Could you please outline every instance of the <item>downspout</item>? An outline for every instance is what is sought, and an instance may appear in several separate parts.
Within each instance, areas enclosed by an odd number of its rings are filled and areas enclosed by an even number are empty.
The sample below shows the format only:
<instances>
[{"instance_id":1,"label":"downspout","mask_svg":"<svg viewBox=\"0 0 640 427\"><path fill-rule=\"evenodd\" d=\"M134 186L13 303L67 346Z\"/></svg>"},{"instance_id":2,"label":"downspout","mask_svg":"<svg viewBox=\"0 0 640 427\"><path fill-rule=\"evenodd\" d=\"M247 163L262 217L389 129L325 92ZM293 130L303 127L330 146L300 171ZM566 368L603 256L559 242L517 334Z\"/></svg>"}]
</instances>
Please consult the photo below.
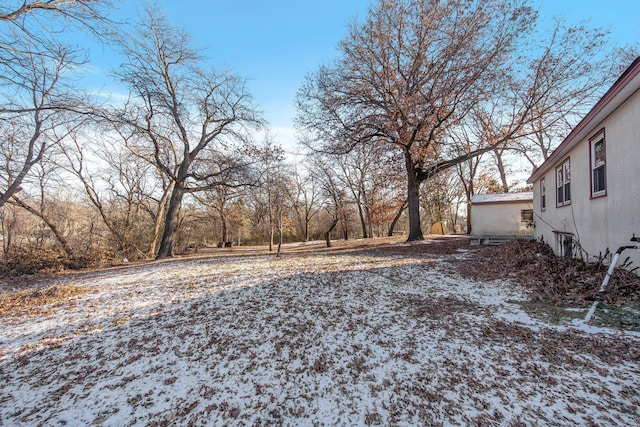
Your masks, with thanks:
<instances>
[{"instance_id":1,"label":"downspout","mask_svg":"<svg viewBox=\"0 0 640 427\"><path fill-rule=\"evenodd\" d=\"M630 249L638 249L638 246L621 246L615 253L613 257L610 265L599 290L598 293L604 292L614 270L616 266L621 253L625 250ZM595 300L592 305L584 319L585 323L589 321L592 317L600 301ZM640 237L636 237L634 234L630 241L640 242Z\"/></svg>"}]
</instances>

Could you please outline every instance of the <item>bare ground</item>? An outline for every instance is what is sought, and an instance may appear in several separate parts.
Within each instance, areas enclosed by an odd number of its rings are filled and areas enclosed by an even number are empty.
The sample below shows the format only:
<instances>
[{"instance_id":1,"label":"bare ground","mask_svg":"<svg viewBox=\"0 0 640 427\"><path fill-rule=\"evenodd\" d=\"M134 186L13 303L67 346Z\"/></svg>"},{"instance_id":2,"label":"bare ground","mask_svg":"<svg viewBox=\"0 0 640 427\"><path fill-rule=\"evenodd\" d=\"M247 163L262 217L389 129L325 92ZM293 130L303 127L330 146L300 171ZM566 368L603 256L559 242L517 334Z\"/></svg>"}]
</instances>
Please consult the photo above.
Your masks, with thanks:
<instances>
[{"instance_id":1,"label":"bare ground","mask_svg":"<svg viewBox=\"0 0 640 427\"><path fill-rule=\"evenodd\" d=\"M341 243L330 249L314 244L288 247L281 260L254 248L217 252L197 257L31 280L30 285L0 293L0 425L417 425L640 425L640 334L619 329L555 323L528 316L524 306L542 301L559 309L589 305L591 287L598 288L600 267L567 266L533 244L470 249L467 239L450 238L426 243L406 244L393 239ZM610 303L623 306L637 298L637 281L625 276L610 294ZM549 266L550 275L535 276L542 266Z\"/></svg>"}]
</instances>

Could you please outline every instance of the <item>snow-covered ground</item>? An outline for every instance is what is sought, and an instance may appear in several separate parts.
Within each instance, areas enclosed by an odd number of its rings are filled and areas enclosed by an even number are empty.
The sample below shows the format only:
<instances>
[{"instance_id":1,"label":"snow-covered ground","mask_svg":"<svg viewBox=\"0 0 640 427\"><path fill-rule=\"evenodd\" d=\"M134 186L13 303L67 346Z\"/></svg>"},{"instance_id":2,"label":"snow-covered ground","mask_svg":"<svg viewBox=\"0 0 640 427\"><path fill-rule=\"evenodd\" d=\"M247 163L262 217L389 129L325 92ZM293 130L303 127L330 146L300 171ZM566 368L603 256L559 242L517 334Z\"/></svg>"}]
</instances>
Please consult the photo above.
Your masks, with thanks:
<instances>
[{"instance_id":1,"label":"snow-covered ground","mask_svg":"<svg viewBox=\"0 0 640 427\"><path fill-rule=\"evenodd\" d=\"M432 255L426 245L414 245L411 252L398 243L381 252L372 247L328 251L289 252L279 260L263 252L163 262L61 278L61 283L84 288L81 294L50 306L10 313L0 317L0 425L103 425L107 426L222 425L640 425L640 335L616 330L544 324L527 316L518 303L527 297L518 285L504 281L474 282L459 277L448 260L472 255Z\"/></svg>"}]
</instances>

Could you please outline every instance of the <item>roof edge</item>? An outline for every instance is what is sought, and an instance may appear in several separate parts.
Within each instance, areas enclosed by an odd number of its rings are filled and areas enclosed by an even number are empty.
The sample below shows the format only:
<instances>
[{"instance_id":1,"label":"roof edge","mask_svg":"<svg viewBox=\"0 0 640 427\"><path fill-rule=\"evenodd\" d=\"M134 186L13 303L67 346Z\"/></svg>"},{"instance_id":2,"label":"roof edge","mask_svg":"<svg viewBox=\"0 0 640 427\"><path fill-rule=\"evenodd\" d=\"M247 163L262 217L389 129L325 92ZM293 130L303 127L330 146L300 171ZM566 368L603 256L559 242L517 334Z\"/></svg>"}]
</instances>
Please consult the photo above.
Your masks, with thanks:
<instances>
[{"instance_id":1,"label":"roof edge","mask_svg":"<svg viewBox=\"0 0 640 427\"><path fill-rule=\"evenodd\" d=\"M533 191L528 191L526 192L504 193L482 194L477 194L472 196L471 201L472 205L495 204L516 204L531 203L533 200Z\"/></svg>"},{"instance_id":2,"label":"roof edge","mask_svg":"<svg viewBox=\"0 0 640 427\"><path fill-rule=\"evenodd\" d=\"M584 117L571 131L568 135L547 159L537 168L532 173L526 182L531 184L537 180L549 170L556 162L559 158L563 156L582 139L578 137L591 123L621 92L635 78L640 74L640 56L638 56ZM626 96L616 107L622 104L627 98Z\"/></svg>"}]
</instances>

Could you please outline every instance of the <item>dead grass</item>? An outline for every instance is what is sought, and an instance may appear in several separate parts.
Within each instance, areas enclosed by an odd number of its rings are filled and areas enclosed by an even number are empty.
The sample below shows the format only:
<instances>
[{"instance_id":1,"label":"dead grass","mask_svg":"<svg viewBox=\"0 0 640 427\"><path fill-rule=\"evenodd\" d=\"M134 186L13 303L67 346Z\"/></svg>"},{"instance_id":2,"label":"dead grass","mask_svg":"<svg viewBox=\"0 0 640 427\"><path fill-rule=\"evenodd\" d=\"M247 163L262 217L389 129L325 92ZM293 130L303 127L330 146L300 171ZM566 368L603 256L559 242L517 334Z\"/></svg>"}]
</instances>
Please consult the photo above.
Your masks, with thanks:
<instances>
[{"instance_id":1,"label":"dead grass","mask_svg":"<svg viewBox=\"0 0 640 427\"><path fill-rule=\"evenodd\" d=\"M0 315L15 314L22 312L29 312L33 314L39 314L48 312L52 307L60 304L66 302L76 296L94 291L94 289L85 286L63 285L52 285L38 289L31 289L15 291L11 291L4 293L0 293Z\"/></svg>"}]
</instances>

